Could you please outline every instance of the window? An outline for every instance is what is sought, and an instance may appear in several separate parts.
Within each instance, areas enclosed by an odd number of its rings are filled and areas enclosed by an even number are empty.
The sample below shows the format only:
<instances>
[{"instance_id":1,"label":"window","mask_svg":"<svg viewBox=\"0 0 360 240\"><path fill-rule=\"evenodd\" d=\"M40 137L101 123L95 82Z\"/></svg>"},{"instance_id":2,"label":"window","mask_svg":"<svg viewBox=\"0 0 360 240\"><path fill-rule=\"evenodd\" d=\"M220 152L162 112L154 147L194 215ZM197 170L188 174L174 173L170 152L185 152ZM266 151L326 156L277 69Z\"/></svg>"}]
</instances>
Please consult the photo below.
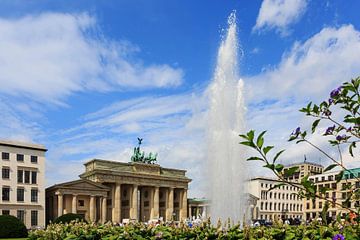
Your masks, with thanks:
<instances>
[{"instance_id":1,"label":"window","mask_svg":"<svg viewBox=\"0 0 360 240\"><path fill-rule=\"evenodd\" d=\"M5 160L9 160L9 153L5 152L2 152L2 159Z\"/></svg>"},{"instance_id":2,"label":"window","mask_svg":"<svg viewBox=\"0 0 360 240\"><path fill-rule=\"evenodd\" d=\"M78 205L82 207L84 206L84 200L78 200ZM261 206L262 206L262 205L261 204ZM262 207L261 208L262 210Z\"/></svg>"},{"instance_id":3,"label":"window","mask_svg":"<svg viewBox=\"0 0 360 240\"><path fill-rule=\"evenodd\" d=\"M356 188L360 188L360 182L356 182L355 185Z\"/></svg>"},{"instance_id":4,"label":"window","mask_svg":"<svg viewBox=\"0 0 360 240\"><path fill-rule=\"evenodd\" d=\"M31 163L37 163L38 161L38 156L31 156Z\"/></svg>"},{"instance_id":5,"label":"window","mask_svg":"<svg viewBox=\"0 0 360 240\"><path fill-rule=\"evenodd\" d=\"M17 218L24 223L25 219L25 211L23 210L17 210Z\"/></svg>"},{"instance_id":6,"label":"window","mask_svg":"<svg viewBox=\"0 0 360 240\"><path fill-rule=\"evenodd\" d=\"M319 208L322 208L322 202L319 202Z\"/></svg>"},{"instance_id":7,"label":"window","mask_svg":"<svg viewBox=\"0 0 360 240\"><path fill-rule=\"evenodd\" d=\"M30 171L25 171L25 183L30 183Z\"/></svg>"},{"instance_id":8,"label":"window","mask_svg":"<svg viewBox=\"0 0 360 240\"><path fill-rule=\"evenodd\" d=\"M32 211L31 212L31 226L37 226L38 224L38 211L34 210Z\"/></svg>"},{"instance_id":9,"label":"window","mask_svg":"<svg viewBox=\"0 0 360 240\"><path fill-rule=\"evenodd\" d=\"M38 202L38 190L36 189L31 189L31 202Z\"/></svg>"},{"instance_id":10,"label":"window","mask_svg":"<svg viewBox=\"0 0 360 240\"><path fill-rule=\"evenodd\" d=\"M19 170L18 169L17 174L18 183L23 183L23 170Z\"/></svg>"},{"instance_id":11,"label":"window","mask_svg":"<svg viewBox=\"0 0 360 240\"><path fill-rule=\"evenodd\" d=\"M22 154L17 154L17 161L19 161L23 162L24 160L24 155Z\"/></svg>"},{"instance_id":12,"label":"window","mask_svg":"<svg viewBox=\"0 0 360 240\"><path fill-rule=\"evenodd\" d=\"M3 167L2 170L2 179L9 179L10 177L10 169L6 167Z\"/></svg>"},{"instance_id":13,"label":"window","mask_svg":"<svg viewBox=\"0 0 360 240\"><path fill-rule=\"evenodd\" d=\"M10 210L2 210L2 215L10 215Z\"/></svg>"},{"instance_id":14,"label":"window","mask_svg":"<svg viewBox=\"0 0 360 240\"><path fill-rule=\"evenodd\" d=\"M2 190L2 200L5 201L10 201L10 188L8 187L3 187Z\"/></svg>"},{"instance_id":15,"label":"window","mask_svg":"<svg viewBox=\"0 0 360 240\"><path fill-rule=\"evenodd\" d=\"M23 202L24 200L24 188L18 188L17 191L17 201L19 202Z\"/></svg>"},{"instance_id":16,"label":"window","mask_svg":"<svg viewBox=\"0 0 360 240\"><path fill-rule=\"evenodd\" d=\"M332 185L332 189L335 189L333 190L337 189L337 184L336 183L332 183L331 187Z\"/></svg>"},{"instance_id":17,"label":"window","mask_svg":"<svg viewBox=\"0 0 360 240\"><path fill-rule=\"evenodd\" d=\"M31 173L31 180L32 184L37 184L37 172L33 171Z\"/></svg>"},{"instance_id":18,"label":"window","mask_svg":"<svg viewBox=\"0 0 360 240\"><path fill-rule=\"evenodd\" d=\"M346 199L346 194L347 196L346 192L343 192L342 195L342 199Z\"/></svg>"},{"instance_id":19,"label":"window","mask_svg":"<svg viewBox=\"0 0 360 240\"><path fill-rule=\"evenodd\" d=\"M328 180L331 181L333 180L333 176L331 174L329 177L328 175Z\"/></svg>"},{"instance_id":20,"label":"window","mask_svg":"<svg viewBox=\"0 0 360 240\"><path fill-rule=\"evenodd\" d=\"M325 176L323 176L321 180L321 181L325 181Z\"/></svg>"}]
</instances>

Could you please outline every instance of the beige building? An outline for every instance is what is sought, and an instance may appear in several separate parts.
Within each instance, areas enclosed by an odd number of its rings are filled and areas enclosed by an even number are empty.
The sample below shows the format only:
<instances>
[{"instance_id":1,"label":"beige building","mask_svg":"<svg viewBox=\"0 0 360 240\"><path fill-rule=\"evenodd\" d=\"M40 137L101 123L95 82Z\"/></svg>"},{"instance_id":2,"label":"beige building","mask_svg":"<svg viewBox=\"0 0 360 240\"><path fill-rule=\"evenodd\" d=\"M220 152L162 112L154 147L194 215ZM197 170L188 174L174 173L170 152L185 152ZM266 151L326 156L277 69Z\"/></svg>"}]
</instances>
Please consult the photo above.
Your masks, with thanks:
<instances>
[{"instance_id":1,"label":"beige building","mask_svg":"<svg viewBox=\"0 0 360 240\"><path fill-rule=\"evenodd\" d=\"M276 184L280 183L278 179L264 178L255 178L250 181L251 193L260 198L255 208L254 219L265 219L270 220L277 216L281 218L297 218L306 220L310 220L319 218L326 201L323 199L314 199L307 198L301 199L296 196L297 188L286 185L279 188L267 191ZM350 212L345 208L349 208L355 211L360 205L360 201L346 201L350 191L360 188L360 168L356 168L345 171L341 180L337 184L336 180L341 171L334 171L323 173L323 166L315 163L304 162L296 164L289 165L284 168L284 170L298 165L299 169L294 175L287 178L287 179L296 183L300 181L304 176L309 175L309 179L316 185L317 193L328 200L329 206L327 213L327 217L331 218L335 218L338 214L342 215ZM328 189L325 194L320 194L322 188ZM348 190L347 185L354 186Z\"/></svg>"},{"instance_id":2,"label":"beige building","mask_svg":"<svg viewBox=\"0 0 360 240\"><path fill-rule=\"evenodd\" d=\"M81 180L55 185L46 190L47 214L47 220L53 220L60 215L71 212L82 214L87 220L95 222L104 222L108 221L117 222L122 222L126 220L148 221L154 219L163 219L164 221L175 220L184 220L187 216L187 195L188 185L191 180L185 176L186 171L176 169L164 168L156 164L149 164L133 162L128 163L95 159L84 164L85 166L85 172L80 175Z\"/></svg>"},{"instance_id":3,"label":"beige building","mask_svg":"<svg viewBox=\"0 0 360 240\"><path fill-rule=\"evenodd\" d=\"M48 150L42 145L33 144L8 141L0 141L1 163L2 176L1 177L1 186L2 196L0 200L0 213L3 215L12 215L17 217L24 222L27 228L38 227L45 227L45 188L44 184L45 176L45 152Z\"/></svg>"},{"instance_id":4,"label":"beige building","mask_svg":"<svg viewBox=\"0 0 360 240\"><path fill-rule=\"evenodd\" d=\"M283 172L287 169L288 169L292 167L297 167L300 169L291 176L285 178L287 179L287 180L296 182L300 182L303 177L307 175L312 176L312 175L321 174L323 171L323 166L319 164L309 162L303 161L305 162L296 163L284 166Z\"/></svg>"},{"instance_id":5,"label":"beige building","mask_svg":"<svg viewBox=\"0 0 360 240\"><path fill-rule=\"evenodd\" d=\"M327 216L331 218L335 218L338 214L342 215L349 212L345 207L349 208L355 211L360 205L359 201L354 201L346 202L350 191L360 188L360 168L354 168L344 172L342 179L337 183L336 181L337 177L340 173L340 171L334 171L312 176L308 178L315 183L318 193L323 187L329 190L324 194L321 195L329 201L329 208L327 212ZM307 220L314 219L319 217L324 206L326 201L319 199L314 200L310 199L306 199L306 206L305 211ZM347 189L347 185L351 185L353 187L351 189Z\"/></svg>"},{"instance_id":6,"label":"beige building","mask_svg":"<svg viewBox=\"0 0 360 240\"><path fill-rule=\"evenodd\" d=\"M256 201L256 206L253 208L252 219L261 219L268 220L296 218L301 219L303 218L303 200L295 194L298 192L297 187L285 185L275 189L267 191L276 185L280 183L280 180L270 178L262 177L257 178L251 179L249 185L250 193L256 197L260 199Z\"/></svg>"}]
</instances>

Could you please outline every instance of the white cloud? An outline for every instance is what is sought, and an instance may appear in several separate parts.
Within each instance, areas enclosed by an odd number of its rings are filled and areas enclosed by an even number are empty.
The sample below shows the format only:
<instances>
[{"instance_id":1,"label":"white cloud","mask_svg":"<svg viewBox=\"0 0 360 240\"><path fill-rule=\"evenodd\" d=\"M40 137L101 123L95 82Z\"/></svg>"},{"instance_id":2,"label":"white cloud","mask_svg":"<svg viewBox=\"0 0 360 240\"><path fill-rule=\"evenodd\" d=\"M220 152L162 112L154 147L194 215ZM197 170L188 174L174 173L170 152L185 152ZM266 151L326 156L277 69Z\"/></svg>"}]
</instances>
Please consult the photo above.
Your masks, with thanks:
<instances>
[{"instance_id":1,"label":"white cloud","mask_svg":"<svg viewBox=\"0 0 360 240\"><path fill-rule=\"evenodd\" d=\"M130 60L130 55L139 50L137 47L126 41L110 41L102 37L96 22L96 19L85 13L76 15L57 13L47 13L38 15L30 16L17 19L0 19L0 92L35 100L63 104L64 98L74 93L87 90L102 91L133 89L174 87L180 85L183 80L183 70L164 64L155 64L147 65L138 60Z\"/></svg>"},{"instance_id":2,"label":"white cloud","mask_svg":"<svg viewBox=\"0 0 360 240\"><path fill-rule=\"evenodd\" d=\"M326 98L331 90L335 88L343 82L360 75L360 68L359 70L360 60L358 57L360 53L360 32L355 29L352 25L346 25L339 28L325 28L315 35L303 43L296 42L288 53L284 54L280 63L272 69L265 70L263 73L247 79L251 86L249 90L253 101L259 102L268 99L284 99L295 98L295 100L320 100Z\"/></svg>"},{"instance_id":3,"label":"white cloud","mask_svg":"<svg viewBox=\"0 0 360 240\"><path fill-rule=\"evenodd\" d=\"M306 154L308 161L319 162L326 165L330 161L320 153L304 143L297 145L287 143L287 139L292 130L299 126L304 130L310 130L312 119L297 111L310 101L319 102L328 98L331 90L354 77L360 75L359 65L360 61L358 57L360 53L360 33L351 25L346 25L338 28L325 28L303 43L297 41L288 53L283 55L282 59L278 65L252 77L246 79L248 94L247 99L250 104L248 117L250 127L259 131L268 129L268 144L274 144L280 149L285 148L289 149L282 155L285 163L301 162ZM313 142L339 159L336 151L328 145L327 139L321 135L329 125L320 125L320 131L310 137ZM351 162L345 148L343 153L345 161L350 167L359 166L356 162L360 155ZM255 168L254 174L261 174L264 172Z\"/></svg>"},{"instance_id":4,"label":"white cloud","mask_svg":"<svg viewBox=\"0 0 360 240\"><path fill-rule=\"evenodd\" d=\"M289 1L283 0L264 0L260 8L258 18L257 16L256 24L252 30L271 29L275 29L281 33L282 35L286 35L288 32L288 26L293 23L297 21L302 16L306 9L307 5L307 0L293 0Z\"/></svg>"},{"instance_id":5,"label":"white cloud","mask_svg":"<svg viewBox=\"0 0 360 240\"><path fill-rule=\"evenodd\" d=\"M158 163L165 167L177 168L189 170L187 174L193 181L190 186L191 190L190 196L204 196L205 185L202 177L206 161L204 140L205 120L207 103L201 92L196 92L168 96L144 97L117 102L109 106L87 115L81 125L58 133L58 141L54 140L56 147L49 147L48 162L49 184L57 183L62 181L71 180L83 171L82 163L86 160L96 157L103 159L108 159L129 162L133 147L137 142L136 137L144 138L143 147L146 152L158 152ZM71 166L79 164L70 171L61 175L56 173L57 169L62 166L68 165L68 159L79 159L75 161L70 161Z\"/></svg>"}]
</instances>

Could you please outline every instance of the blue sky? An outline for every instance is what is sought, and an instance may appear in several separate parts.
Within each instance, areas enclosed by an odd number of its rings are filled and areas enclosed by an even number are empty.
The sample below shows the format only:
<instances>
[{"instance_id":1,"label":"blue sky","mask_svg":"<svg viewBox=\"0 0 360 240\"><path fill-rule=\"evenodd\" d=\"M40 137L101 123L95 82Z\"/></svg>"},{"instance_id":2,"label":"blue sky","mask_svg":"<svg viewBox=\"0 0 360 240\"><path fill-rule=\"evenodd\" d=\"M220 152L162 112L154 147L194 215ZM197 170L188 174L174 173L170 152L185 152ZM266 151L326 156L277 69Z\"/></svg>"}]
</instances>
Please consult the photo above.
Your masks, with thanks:
<instances>
[{"instance_id":1,"label":"blue sky","mask_svg":"<svg viewBox=\"0 0 360 240\"><path fill-rule=\"evenodd\" d=\"M360 74L360 18L356 10L360 8L359 1L320 1L298 0L284 2L279 0L253 1L174 1L159 0L149 1L1 1L0 6L0 103L1 114L0 137L42 143L49 148L47 159L47 185L74 179L83 171L82 163L94 157L128 162L137 136L143 137L145 150L159 152L159 163L164 166L188 169L188 175L193 179L189 196L199 197L204 194L203 177L203 167L206 162L206 149L204 138L208 103L206 89L211 81L219 45L230 13L235 9L237 16L238 34L241 47L240 72L245 84L245 94L247 105L247 127L259 130L269 129L269 139L280 147L290 147L284 161L291 162L301 160L304 154L314 161L325 161L315 152L305 146L288 146L285 140L294 127L310 123L297 110L310 100L319 101L327 97L329 92L344 81ZM316 143L322 144L319 132L313 139ZM253 170L254 174L267 174L259 170Z\"/></svg>"}]
</instances>

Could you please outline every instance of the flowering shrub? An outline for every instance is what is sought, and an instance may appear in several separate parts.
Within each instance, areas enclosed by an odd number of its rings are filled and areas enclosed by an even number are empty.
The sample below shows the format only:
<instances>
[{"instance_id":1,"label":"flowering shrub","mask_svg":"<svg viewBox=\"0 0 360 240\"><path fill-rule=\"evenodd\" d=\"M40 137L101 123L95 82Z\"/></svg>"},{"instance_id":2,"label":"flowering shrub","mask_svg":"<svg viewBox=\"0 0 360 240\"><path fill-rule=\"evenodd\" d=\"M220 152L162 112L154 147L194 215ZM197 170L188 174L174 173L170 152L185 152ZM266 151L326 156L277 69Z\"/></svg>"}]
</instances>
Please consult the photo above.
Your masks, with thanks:
<instances>
[{"instance_id":1,"label":"flowering shrub","mask_svg":"<svg viewBox=\"0 0 360 240\"><path fill-rule=\"evenodd\" d=\"M44 230L35 230L30 232L29 237L30 240L58 240L63 239L68 240L103 239L107 240L128 239L135 239L139 240L144 239L172 239L176 240L185 239L221 239L225 240L236 239L251 239L270 240L275 239L298 240L305 239L303 240L322 239L327 240L360 239L360 229L359 225L352 225L336 223L326 226L321 226L315 222L309 225L291 226L277 223L272 227L252 227L246 226L242 229L237 225L224 227L220 224L213 226L208 222L204 222L197 226L190 227L184 223L179 226L162 224L157 226L140 223L131 224L124 226L115 226L109 223L102 225L90 224L82 222L73 222L66 224L51 224Z\"/></svg>"},{"instance_id":2,"label":"flowering shrub","mask_svg":"<svg viewBox=\"0 0 360 240\"><path fill-rule=\"evenodd\" d=\"M318 151L332 163L324 169L324 172L329 171L337 167L341 169L339 173L336 177L336 181L339 182L343 179L344 173L350 172L344 164L342 154L346 151L355 159L359 159L359 154L354 154L354 150L360 141L360 77L359 77L343 84L330 92L329 98L319 104L315 104L311 102L305 107L299 110L305 114L305 115L314 119L310 131L302 130L299 126L294 130L290 136L289 141L295 141L297 144L304 143L309 145ZM308 198L325 200L322 215L324 223L326 223L326 214L329 204L335 204L342 208L346 209L352 214L354 210L349 207L351 201L360 201L360 189L354 184L348 183L344 190L348 190L346 200L341 204L333 200L334 199L325 193L332 189L324 187L318 189L315 184L308 179L308 175L303 177L299 184L286 180L300 170L297 166L285 169L283 164L278 163L279 157L286 150L281 150L272 156L268 153L275 147L264 145L264 139L265 131L256 136L254 129L247 133L239 135L244 141L239 143L253 149L257 152L257 156L252 156L246 160L250 161L254 160L264 162L264 167L269 169L282 181L273 188L277 188L284 185L290 185L299 188L298 195L302 198ZM321 133L327 140L329 145L337 151L339 156L334 156L312 142L308 136L315 133L320 123L326 125L327 129ZM360 207L356 211L360 216ZM356 181L360 181L359 177L355 176Z\"/></svg>"}]
</instances>

